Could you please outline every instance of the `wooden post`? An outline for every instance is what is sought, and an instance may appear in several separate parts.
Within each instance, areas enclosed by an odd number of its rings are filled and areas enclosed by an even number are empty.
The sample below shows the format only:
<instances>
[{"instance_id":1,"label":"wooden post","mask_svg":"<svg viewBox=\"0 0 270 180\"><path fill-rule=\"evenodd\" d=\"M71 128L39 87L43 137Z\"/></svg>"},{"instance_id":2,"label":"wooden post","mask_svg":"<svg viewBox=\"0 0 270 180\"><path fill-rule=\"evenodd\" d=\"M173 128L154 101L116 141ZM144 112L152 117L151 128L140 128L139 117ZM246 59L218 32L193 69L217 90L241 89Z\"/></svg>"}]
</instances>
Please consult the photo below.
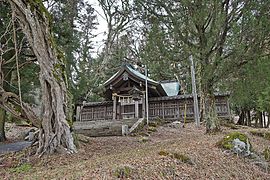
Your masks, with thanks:
<instances>
[{"instance_id":1,"label":"wooden post","mask_svg":"<svg viewBox=\"0 0 270 180\"><path fill-rule=\"evenodd\" d=\"M81 108L82 107L78 106L76 108L76 121L80 121L80 118Z\"/></svg>"},{"instance_id":2,"label":"wooden post","mask_svg":"<svg viewBox=\"0 0 270 180\"><path fill-rule=\"evenodd\" d=\"M129 130L128 125L122 125L122 136L125 136L129 134Z\"/></svg>"},{"instance_id":3,"label":"wooden post","mask_svg":"<svg viewBox=\"0 0 270 180\"><path fill-rule=\"evenodd\" d=\"M164 102L162 100L162 116L163 120L165 117L165 113Z\"/></svg>"},{"instance_id":4,"label":"wooden post","mask_svg":"<svg viewBox=\"0 0 270 180\"><path fill-rule=\"evenodd\" d=\"M113 95L113 120L116 120L116 109L117 111L116 106L117 105L116 102L117 104L116 98L117 97Z\"/></svg>"},{"instance_id":5,"label":"wooden post","mask_svg":"<svg viewBox=\"0 0 270 180\"><path fill-rule=\"evenodd\" d=\"M147 71L147 67L145 64L145 75L146 79L145 77L145 82L146 86L145 84L146 88L146 118L147 126L149 123L149 111L148 96L148 82L147 77L148 79L147 75L148 77Z\"/></svg>"},{"instance_id":6,"label":"wooden post","mask_svg":"<svg viewBox=\"0 0 270 180\"><path fill-rule=\"evenodd\" d=\"M227 96L225 99L226 100L227 108L227 114L229 117L228 116L229 120L233 120L233 118L231 114L230 106L229 101Z\"/></svg>"},{"instance_id":7,"label":"wooden post","mask_svg":"<svg viewBox=\"0 0 270 180\"><path fill-rule=\"evenodd\" d=\"M137 99L135 102L135 118L139 118L139 103Z\"/></svg>"},{"instance_id":8,"label":"wooden post","mask_svg":"<svg viewBox=\"0 0 270 180\"><path fill-rule=\"evenodd\" d=\"M142 118L145 118L145 94L144 92L142 99Z\"/></svg>"}]
</instances>

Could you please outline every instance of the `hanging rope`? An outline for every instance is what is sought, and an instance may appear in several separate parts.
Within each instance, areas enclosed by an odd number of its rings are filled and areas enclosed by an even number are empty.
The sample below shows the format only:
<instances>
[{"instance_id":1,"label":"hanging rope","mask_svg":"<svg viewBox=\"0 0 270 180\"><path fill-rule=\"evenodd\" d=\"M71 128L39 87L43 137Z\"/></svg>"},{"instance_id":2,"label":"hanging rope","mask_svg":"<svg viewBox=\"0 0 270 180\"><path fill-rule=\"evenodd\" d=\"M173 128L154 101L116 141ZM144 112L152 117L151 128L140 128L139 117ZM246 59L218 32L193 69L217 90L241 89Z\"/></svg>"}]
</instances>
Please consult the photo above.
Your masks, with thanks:
<instances>
[{"instance_id":1,"label":"hanging rope","mask_svg":"<svg viewBox=\"0 0 270 180\"><path fill-rule=\"evenodd\" d=\"M22 101L21 86L20 77L19 68L18 55L17 44L16 33L15 22L14 24L15 18L14 18L15 16L13 11L12 16L13 32L13 36L14 44L15 54L16 66L18 82L18 87L19 93L20 105L22 108Z\"/></svg>"}]
</instances>

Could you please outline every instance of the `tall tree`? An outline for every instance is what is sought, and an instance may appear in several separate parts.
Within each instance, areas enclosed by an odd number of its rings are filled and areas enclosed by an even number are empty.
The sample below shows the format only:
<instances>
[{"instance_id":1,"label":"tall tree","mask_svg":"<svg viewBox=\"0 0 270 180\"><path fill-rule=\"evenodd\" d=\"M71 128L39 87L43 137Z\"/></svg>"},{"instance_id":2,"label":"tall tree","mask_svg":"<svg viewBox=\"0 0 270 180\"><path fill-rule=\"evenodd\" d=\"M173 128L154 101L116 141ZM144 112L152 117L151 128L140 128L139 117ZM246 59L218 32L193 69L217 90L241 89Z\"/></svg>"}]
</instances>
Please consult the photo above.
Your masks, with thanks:
<instances>
[{"instance_id":1,"label":"tall tree","mask_svg":"<svg viewBox=\"0 0 270 180\"><path fill-rule=\"evenodd\" d=\"M39 76L42 92L42 119L39 137L39 147L37 151L37 154L52 153L58 150L65 150L71 153L77 152L76 150L67 120L67 113L69 110L67 104L66 76L64 67L65 65L61 56L56 50L56 46L50 32L49 21L50 16L41 1L34 2L32 1L12 0L8 0L11 6L13 16L15 17L27 39L37 59L40 69L40 76Z\"/></svg>"},{"instance_id":2,"label":"tall tree","mask_svg":"<svg viewBox=\"0 0 270 180\"><path fill-rule=\"evenodd\" d=\"M17 24L13 22L12 16L10 14L11 9L9 4L1 0L0 27L0 60L1 64L0 69L1 74L0 78L1 82L0 84L1 90L2 100L0 104L1 109L0 118L1 126L0 139L5 140L4 125L7 118L6 113L6 109L12 108L9 104L9 100L16 96L15 94L19 94L18 100L23 99L27 102L33 101L36 88L39 84L37 83L38 79L34 74L37 71L33 70L38 66L34 62L35 60L26 40L23 34L19 30L18 32ZM21 113L21 115L15 111L12 112L16 113L17 118L26 118L28 115ZM37 125L39 124L36 120L31 124ZM18 110L22 108L17 106L16 109ZM8 94L11 98L5 96ZM20 103L16 105L21 105Z\"/></svg>"},{"instance_id":3,"label":"tall tree","mask_svg":"<svg viewBox=\"0 0 270 180\"><path fill-rule=\"evenodd\" d=\"M141 15L149 19L154 18L158 19L162 26L168 29L168 33L178 46L179 54L184 54L184 58L192 54L196 62L201 98L201 116L202 120L206 121L207 132L211 132L219 130L219 122L216 114L214 92L219 81L234 70L240 67L248 61L256 57L260 52L254 53L254 46L260 44L262 41L261 37L253 39L248 38L248 32L252 32L254 29L249 23L254 16L253 12L260 12L268 2L264 1L257 3L250 1L234 0L214 1L177 1L173 0L167 1L156 0L152 1L144 0L136 0L135 2Z\"/></svg>"}]
</instances>

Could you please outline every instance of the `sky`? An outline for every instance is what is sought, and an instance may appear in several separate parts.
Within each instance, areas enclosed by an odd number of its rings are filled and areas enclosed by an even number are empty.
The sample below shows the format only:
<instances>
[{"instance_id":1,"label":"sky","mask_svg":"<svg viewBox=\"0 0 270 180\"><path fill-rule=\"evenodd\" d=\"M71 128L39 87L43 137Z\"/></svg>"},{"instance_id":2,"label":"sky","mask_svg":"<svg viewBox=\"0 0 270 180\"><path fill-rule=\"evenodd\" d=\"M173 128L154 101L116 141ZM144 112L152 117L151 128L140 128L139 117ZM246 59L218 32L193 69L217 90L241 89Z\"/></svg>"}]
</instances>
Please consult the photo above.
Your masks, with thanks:
<instances>
[{"instance_id":1,"label":"sky","mask_svg":"<svg viewBox=\"0 0 270 180\"><path fill-rule=\"evenodd\" d=\"M97 16L97 21L99 24L97 25L97 29L93 31L93 35L94 34L98 35L93 39L94 52L93 50L93 56L96 56L98 52L100 52L101 51L104 44L104 41L106 36L105 32L106 34L108 30L106 21L104 17L104 14L102 9L99 5L98 0L87 0L92 6L95 10L96 11L95 13Z\"/></svg>"}]
</instances>

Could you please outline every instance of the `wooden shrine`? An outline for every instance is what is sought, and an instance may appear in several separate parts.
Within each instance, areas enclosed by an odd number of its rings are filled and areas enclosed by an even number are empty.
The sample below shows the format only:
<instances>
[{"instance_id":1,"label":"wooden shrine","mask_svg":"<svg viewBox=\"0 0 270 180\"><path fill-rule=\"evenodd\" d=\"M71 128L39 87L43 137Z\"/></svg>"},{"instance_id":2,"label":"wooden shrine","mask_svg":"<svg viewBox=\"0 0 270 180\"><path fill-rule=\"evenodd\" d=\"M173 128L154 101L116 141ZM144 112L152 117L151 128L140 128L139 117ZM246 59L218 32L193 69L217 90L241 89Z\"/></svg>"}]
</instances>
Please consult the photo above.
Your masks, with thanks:
<instances>
[{"instance_id":1,"label":"wooden shrine","mask_svg":"<svg viewBox=\"0 0 270 180\"><path fill-rule=\"evenodd\" d=\"M85 102L77 106L77 121L113 120L127 119L144 118L146 113L145 98L145 76L131 65L124 65L119 71L108 80L104 84L106 90L105 93L106 101L100 102ZM193 119L193 100L192 95L180 95L180 86L178 82L172 81L158 82L148 78L148 86L149 108L149 119L162 118L173 120L181 120L183 117L186 104L186 113L187 119ZM219 117L225 118L229 118L230 114L228 100L229 94L220 94L216 93L216 109Z\"/></svg>"}]
</instances>

